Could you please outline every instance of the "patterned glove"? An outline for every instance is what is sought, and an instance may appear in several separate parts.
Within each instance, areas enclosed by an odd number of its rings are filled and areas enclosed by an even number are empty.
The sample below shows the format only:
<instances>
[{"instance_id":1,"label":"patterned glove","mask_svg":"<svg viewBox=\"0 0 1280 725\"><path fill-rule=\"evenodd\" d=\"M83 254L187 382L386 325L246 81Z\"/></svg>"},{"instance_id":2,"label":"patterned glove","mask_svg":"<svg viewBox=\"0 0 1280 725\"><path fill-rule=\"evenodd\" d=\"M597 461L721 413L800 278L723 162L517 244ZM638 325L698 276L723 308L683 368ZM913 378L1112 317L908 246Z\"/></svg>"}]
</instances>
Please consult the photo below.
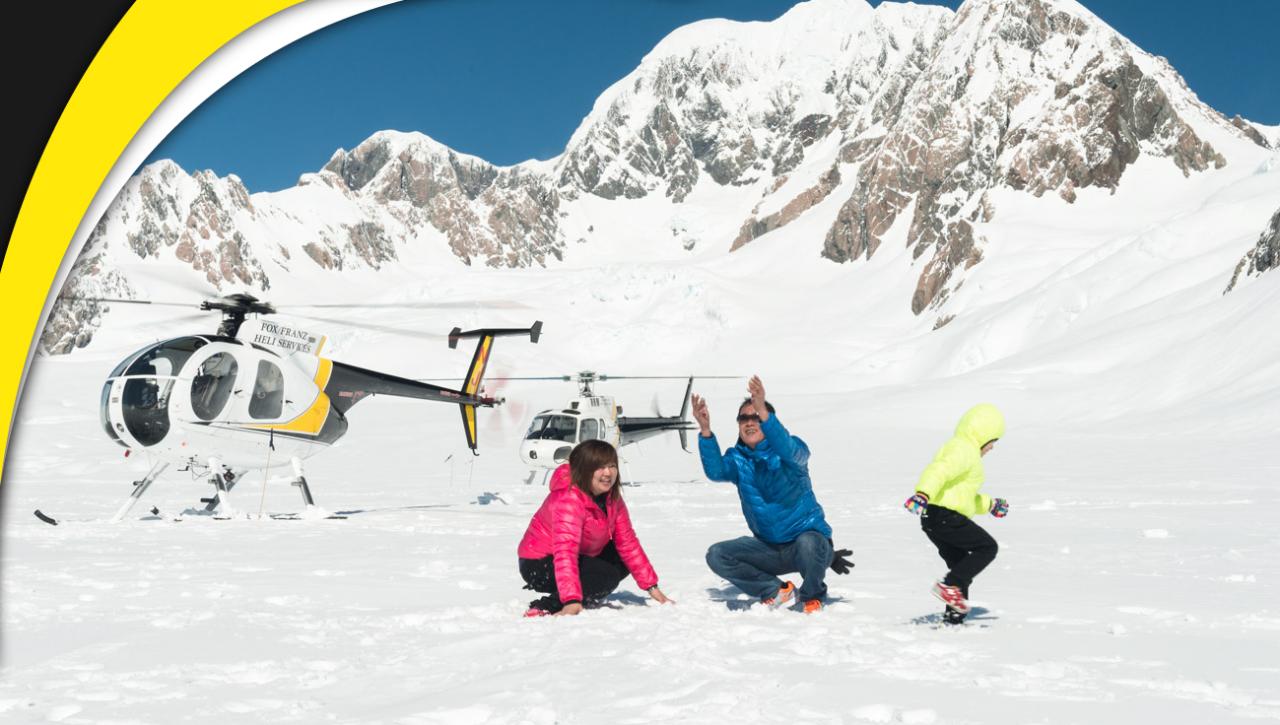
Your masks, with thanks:
<instances>
[{"instance_id":1,"label":"patterned glove","mask_svg":"<svg viewBox=\"0 0 1280 725\"><path fill-rule=\"evenodd\" d=\"M929 500L928 495L918 492L904 502L904 506L910 513L919 515L926 509Z\"/></svg>"},{"instance_id":2,"label":"patterned glove","mask_svg":"<svg viewBox=\"0 0 1280 725\"><path fill-rule=\"evenodd\" d=\"M830 567L835 573L842 575L850 573L850 570L854 567L854 563L848 558L853 552L849 549L834 550Z\"/></svg>"},{"instance_id":3,"label":"patterned glove","mask_svg":"<svg viewBox=\"0 0 1280 725\"><path fill-rule=\"evenodd\" d=\"M1006 499L1000 498L993 498L990 512L993 517L1000 518L1007 516L1009 509L1009 505Z\"/></svg>"}]
</instances>

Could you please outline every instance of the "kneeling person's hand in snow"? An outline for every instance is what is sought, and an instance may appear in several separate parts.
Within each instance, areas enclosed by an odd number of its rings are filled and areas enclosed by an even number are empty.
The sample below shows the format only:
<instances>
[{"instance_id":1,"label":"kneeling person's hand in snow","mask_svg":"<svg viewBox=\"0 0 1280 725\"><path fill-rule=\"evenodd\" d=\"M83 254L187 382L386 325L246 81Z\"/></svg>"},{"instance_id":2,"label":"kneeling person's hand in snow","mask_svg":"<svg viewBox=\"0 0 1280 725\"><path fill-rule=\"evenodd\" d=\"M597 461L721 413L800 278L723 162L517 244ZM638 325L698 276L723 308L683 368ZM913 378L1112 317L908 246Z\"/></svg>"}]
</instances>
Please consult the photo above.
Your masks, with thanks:
<instances>
[{"instance_id":1,"label":"kneeling person's hand in snow","mask_svg":"<svg viewBox=\"0 0 1280 725\"><path fill-rule=\"evenodd\" d=\"M830 567L834 572L841 575L848 574L855 565L849 558L852 554L852 550L847 549L834 550Z\"/></svg>"}]
</instances>

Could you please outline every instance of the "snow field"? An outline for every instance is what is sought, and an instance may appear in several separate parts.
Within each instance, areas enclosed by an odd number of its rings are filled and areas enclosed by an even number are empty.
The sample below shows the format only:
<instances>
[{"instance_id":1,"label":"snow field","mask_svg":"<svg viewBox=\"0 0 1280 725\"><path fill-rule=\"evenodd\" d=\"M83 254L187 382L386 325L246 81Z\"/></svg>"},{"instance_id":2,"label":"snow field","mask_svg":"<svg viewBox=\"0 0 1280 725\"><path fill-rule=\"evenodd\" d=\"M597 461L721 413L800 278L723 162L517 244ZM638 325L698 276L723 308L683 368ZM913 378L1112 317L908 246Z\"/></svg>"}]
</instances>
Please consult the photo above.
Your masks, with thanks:
<instances>
[{"instance_id":1,"label":"snow field","mask_svg":"<svg viewBox=\"0 0 1280 725\"><path fill-rule=\"evenodd\" d=\"M207 488L172 477L162 480L125 524L105 524L141 468L122 459L80 400L95 388L98 362L43 360L28 400L60 401L25 407L4 494L4 658L0 710L12 722L147 722L188 721L593 723L602 721L907 723L1132 721L1207 722L1280 717L1271 644L1280 641L1275 532L1257 512L1277 473L1267 437L1184 438L1118 424L1092 429L1011 421L1009 432L987 459L988 491L1012 501L1008 519L981 521L1002 543L1001 555L974 585L975 618L961 630L938 628L928 585L943 569L915 519L900 508L917 474L949 432L951 412L882 392L789 395L785 379L769 389L783 421L812 445L814 481L839 545L854 548L855 572L828 579L833 601L820 616L749 608L701 560L708 544L747 533L732 488L703 481L695 458L662 439L628 450L628 499L636 526L674 606L654 606L628 580L606 607L575 618L520 619L528 599L515 568L515 546L546 489L529 484L505 439L523 428L490 430L484 455L464 464L436 461L461 448L454 418L440 406L375 398L352 411L352 430L339 447L310 460L309 474L319 504L349 520L214 520L189 514L178 523L145 516L144 504L178 514ZM739 394L735 381L706 382L715 428L725 438ZM299 498L277 483L266 494L266 511L297 511ZM251 474L235 493L237 506L256 513L261 481ZM36 506L68 520L53 528L29 515ZM634 383L618 395L632 401L645 389Z\"/></svg>"}]
</instances>

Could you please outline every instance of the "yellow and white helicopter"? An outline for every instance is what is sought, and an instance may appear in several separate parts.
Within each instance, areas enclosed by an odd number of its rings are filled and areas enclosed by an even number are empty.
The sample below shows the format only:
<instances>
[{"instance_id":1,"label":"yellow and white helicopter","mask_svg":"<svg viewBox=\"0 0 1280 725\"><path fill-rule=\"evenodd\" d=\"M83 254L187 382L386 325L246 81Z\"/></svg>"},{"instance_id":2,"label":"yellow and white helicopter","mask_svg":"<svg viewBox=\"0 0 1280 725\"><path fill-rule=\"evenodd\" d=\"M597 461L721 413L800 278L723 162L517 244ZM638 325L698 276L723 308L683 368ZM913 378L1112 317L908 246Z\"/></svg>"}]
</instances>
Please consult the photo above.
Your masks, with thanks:
<instances>
[{"instance_id":1,"label":"yellow and white helicopter","mask_svg":"<svg viewBox=\"0 0 1280 725\"><path fill-rule=\"evenodd\" d=\"M321 355L326 338L260 317L246 324L246 316L275 314L275 306L244 293L204 300L199 309L220 311L224 317L217 333L182 336L149 345L126 358L108 376L100 397L101 423L107 435L130 452L145 453L154 464L111 520L120 521L168 467L175 464L207 477L215 488L213 497L202 499L208 511L225 518L236 514L229 494L247 470L291 466L305 506L313 510L315 502L303 472L302 460L330 446L347 432L347 412L362 399L375 395L388 395L456 404L460 408L466 441L473 453L477 450L476 408L500 405L504 400L484 395L480 386L497 336L526 335L536 344L541 334L541 321L522 329L452 330L447 337L451 349L462 339L479 340L461 388L456 390L335 361ZM182 304L84 297L68 299L107 303ZM37 517L56 526L56 520L36 510ZM333 305L299 305L303 307L328 307Z\"/></svg>"},{"instance_id":2,"label":"yellow and white helicopter","mask_svg":"<svg viewBox=\"0 0 1280 725\"><path fill-rule=\"evenodd\" d=\"M683 376L611 376L589 371L582 371L573 376L505 377L491 380L541 380L576 381L579 391L577 398L569 400L562 408L543 410L535 415L520 444L519 453L521 460L534 469L553 469L567 460L574 446L583 441L595 439L607 441L620 448L668 432L677 432L684 451L689 451L687 433L698 426L688 418L694 376L687 376L688 382L679 415L663 417L659 412L647 417L624 416L622 406L611 396L595 394L594 383L610 380L634 380L687 379ZM735 376L696 376L706 378L731 378Z\"/></svg>"}]
</instances>

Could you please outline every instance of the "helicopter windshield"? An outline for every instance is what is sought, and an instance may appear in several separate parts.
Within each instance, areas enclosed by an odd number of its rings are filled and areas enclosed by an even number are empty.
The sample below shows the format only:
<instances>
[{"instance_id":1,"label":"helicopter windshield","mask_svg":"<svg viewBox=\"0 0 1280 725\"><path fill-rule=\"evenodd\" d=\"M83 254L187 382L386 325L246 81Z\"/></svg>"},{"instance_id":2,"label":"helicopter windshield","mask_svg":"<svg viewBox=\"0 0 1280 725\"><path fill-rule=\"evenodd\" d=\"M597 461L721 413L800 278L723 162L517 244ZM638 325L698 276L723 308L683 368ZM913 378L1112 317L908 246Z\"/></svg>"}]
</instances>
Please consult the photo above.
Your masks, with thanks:
<instances>
[{"instance_id":1,"label":"helicopter windshield","mask_svg":"<svg viewBox=\"0 0 1280 725\"><path fill-rule=\"evenodd\" d=\"M112 373L110 377L117 377L123 375L152 375L175 376L192 354L208 343L205 339L198 337L183 337L165 341L140 351L119 365Z\"/></svg>"},{"instance_id":2,"label":"helicopter windshield","mask_svg":"<svg viewBox=\"0 0 1280 725\"><path fill-rule=\"evenodd\" d=\"M576 439L577 421L573 417L560 415L540 415L535 417L525 438L532 440L558 440L570 443L574 443Z\"/></svg>"},{"instance_id":3,"label":"helicopter windshield","mask_svg":"<svg viewBox=\"0 0 1280 725\"><path fill-rule=\"evenodd\" d=\"M137 442L146 447L162 441L169 429L168 402L178 372L194 352L207 343L199 337L184 337L166 341L140 351L117 367L113 372L104 389L102 401L104 425L112 436L116 437L110 426L107 411L108 393L114 379L124 375L125 379L120 402L124 425Z\"/></svg>"}]
</instances>

